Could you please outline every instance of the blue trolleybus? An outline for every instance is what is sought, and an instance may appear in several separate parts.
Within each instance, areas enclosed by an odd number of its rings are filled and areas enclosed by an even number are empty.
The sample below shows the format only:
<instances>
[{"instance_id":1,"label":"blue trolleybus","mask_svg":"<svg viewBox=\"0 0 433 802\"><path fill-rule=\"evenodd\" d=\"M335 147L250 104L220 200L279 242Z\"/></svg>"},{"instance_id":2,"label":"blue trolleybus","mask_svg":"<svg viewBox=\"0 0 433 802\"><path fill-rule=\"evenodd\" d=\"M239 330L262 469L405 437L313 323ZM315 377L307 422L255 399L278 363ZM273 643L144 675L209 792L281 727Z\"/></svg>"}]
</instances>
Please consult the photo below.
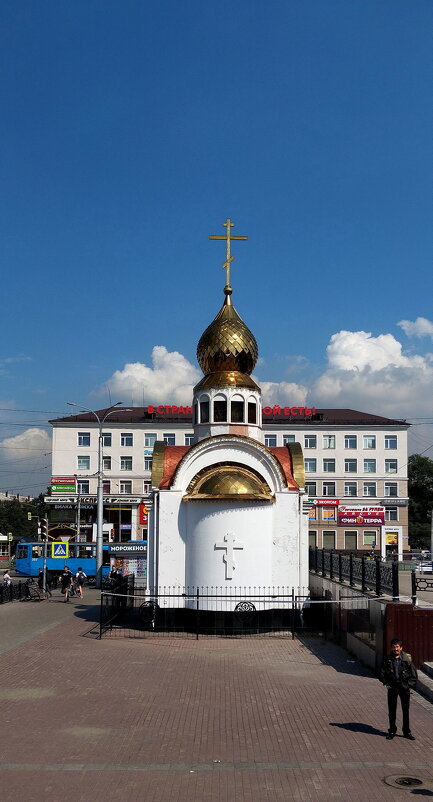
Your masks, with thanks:
<instances>
[{"instance_id":1,"label":"blue trolleybus","mask_svg":"<svg viewBox=\"0 0 433 802\"><path fill-rule=\"evenodd\" d=\"M79 543L73 542L49 541L46 545L46 568L54 575L60 575L65 565L69 567L74 576L80 567L85 573L90 581L94 580L96 572L96 542ZM147 541L130 541L119 543L103 543L103 554L102 578L107 576L113 563L124 574L133 573L138 577L145 577L147 572ZM15 566L17 573L28 576L37 576L44 565L44 552L45 544L41 542L23 542L17 543Z\"/></svg>"},{"instance_id":2,"label":"blue trolleybus","mask_svg":"<svg viewBox=\"0 0 433 802\"><path fill-rule=\"evenodd\" d=\"M96 569L96 543L80 543L48 542L47 547L47 560L46 564L47 570L55 574L61 574L66 564L74 575L80 567L86 574L89 579L95 578ZM43 567L44 559L44 544L40 542L19 542L16 549L16 562L15 566L17 573L28 576L37 576ZM103 559L102 576L108 575L110 568L110 558L109 549L111 544L103 544Z\"/></svg>"}]
</instances>

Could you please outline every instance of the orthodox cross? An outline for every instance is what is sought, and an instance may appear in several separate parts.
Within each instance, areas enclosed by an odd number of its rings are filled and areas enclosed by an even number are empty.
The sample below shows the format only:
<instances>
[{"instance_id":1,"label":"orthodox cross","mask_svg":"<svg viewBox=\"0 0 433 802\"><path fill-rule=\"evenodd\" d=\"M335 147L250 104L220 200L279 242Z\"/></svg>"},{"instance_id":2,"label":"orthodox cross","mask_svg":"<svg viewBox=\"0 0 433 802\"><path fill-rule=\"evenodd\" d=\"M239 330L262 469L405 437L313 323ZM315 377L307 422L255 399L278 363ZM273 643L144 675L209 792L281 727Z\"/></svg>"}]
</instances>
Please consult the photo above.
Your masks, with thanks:
<instances>
[{"instance_id":1,"label":"orthodox cross","mask_svg":"<svg viewBox=\"0 0 433 802\"><path fill-rule=\"evenodd\" d=\"M215 549L223 549L227 552L223 556L223 561L226 567L226 579L233 579L233 572L235 568L234 555L234 549L242 550L244 548L244 544L236 540L232 532L228 532L224 537L224 542L215 543Z\"/></svg>"},{"instance_id":2,"label":"orthodox cross","mask_svg":"<svg viewBox=\"0 0 433 802\"><path fill-rule=\"evenodd\" d=\"M209 235L209 239L216 240L226 240L226 261L222 266L226 271L226 287L230 288L230 265L234 258L230 252L230 244L232 240L246 240L249 238L245 236L231 236L231 228L235 224L228 218L223 224L226 228L226 235Z\"/></svg>"}]
</instances>

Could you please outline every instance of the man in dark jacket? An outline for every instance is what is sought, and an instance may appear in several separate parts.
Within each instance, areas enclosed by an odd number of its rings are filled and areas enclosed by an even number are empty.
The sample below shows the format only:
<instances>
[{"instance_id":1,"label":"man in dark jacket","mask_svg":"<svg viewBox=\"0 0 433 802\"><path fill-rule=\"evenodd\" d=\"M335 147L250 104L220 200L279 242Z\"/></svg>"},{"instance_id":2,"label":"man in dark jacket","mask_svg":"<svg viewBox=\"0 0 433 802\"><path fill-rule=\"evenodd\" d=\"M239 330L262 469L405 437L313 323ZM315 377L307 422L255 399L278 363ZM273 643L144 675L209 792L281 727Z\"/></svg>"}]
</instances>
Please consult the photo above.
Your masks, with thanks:
<instances>
[{"instance_id":1,"label":"man in dark jacket","mask_svg":"<svg viewBox=\"0 0 433 802\"><path fill-rule=\"evenodd\" d=\"M380 674L380 680L388 688L388 703L389 727L387 739L392 740L396 733L396 716L397 700L400 696L403 719L403 736L410 740L416 740L410 731L409 718L410 689L416 686L417 678L417 672L410 655L403 651L401 639L393 638L391 642L391 650L384 660Z\"/></svg>"}]
</instances>

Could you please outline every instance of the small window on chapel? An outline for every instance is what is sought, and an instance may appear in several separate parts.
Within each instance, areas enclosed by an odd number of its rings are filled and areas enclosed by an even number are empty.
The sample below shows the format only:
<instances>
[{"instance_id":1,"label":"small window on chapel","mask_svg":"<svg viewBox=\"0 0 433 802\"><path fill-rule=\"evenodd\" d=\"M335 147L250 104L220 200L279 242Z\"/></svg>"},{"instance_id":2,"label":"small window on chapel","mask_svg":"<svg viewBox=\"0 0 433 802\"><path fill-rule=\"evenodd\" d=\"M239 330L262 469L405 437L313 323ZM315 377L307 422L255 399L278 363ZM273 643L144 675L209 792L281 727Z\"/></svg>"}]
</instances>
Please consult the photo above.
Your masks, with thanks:
<instances>
[{"instance_id":1,"label":"small window on chapel","mask_svg":"<svg viewBox=\"0 0 433 802\"><path fill-rule=\"evenodd\" d=\"M227 422L227 402L224 398L224 400L214 400L214 422L218 423L219 422Z\"/></svg>"},{"instance_id":2,"label":"small window on chapel","mask_svg":"<svg viewBox=\"0 0 433 802\"><path fill-rule=\"evenodd\" d=\"M242 423L244 420L244 401L233 400L231 403L231 423Z\"/></svg>"}]
</instances>

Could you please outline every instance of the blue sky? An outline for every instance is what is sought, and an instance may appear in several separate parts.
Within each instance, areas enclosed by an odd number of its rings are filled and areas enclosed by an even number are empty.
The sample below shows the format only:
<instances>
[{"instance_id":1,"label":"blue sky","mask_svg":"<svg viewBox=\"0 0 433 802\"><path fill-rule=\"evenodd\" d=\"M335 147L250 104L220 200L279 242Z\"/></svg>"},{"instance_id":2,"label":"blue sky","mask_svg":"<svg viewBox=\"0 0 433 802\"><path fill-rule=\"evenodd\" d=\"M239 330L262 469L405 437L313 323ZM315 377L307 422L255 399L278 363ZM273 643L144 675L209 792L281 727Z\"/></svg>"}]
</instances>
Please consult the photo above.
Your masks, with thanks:
<instances>
[{"instance_id":1,"label":"blue sky","mask_svg":"<svg viewBox=\"0 0 433 802\"><path fill-rule=\"evenodd\" d=\"M222 303L224 246L207 238L223 231L222 222L229 216L249 242L233 244L233 302L259 343L260 362L255 371L266 400L352 408L414 420L412 450L421 451L433 443L433 398L432 223L433 5L430 0L177 0L3 0L0 6L1 109L0 220L3 265L2 344L0 362L0 488L30 492L46 486L49 447L47 419L67 413L69 399L97 409L117 399L133 404L185 401L197 375L195 344Z\"/></svg>"}]
</instances>

